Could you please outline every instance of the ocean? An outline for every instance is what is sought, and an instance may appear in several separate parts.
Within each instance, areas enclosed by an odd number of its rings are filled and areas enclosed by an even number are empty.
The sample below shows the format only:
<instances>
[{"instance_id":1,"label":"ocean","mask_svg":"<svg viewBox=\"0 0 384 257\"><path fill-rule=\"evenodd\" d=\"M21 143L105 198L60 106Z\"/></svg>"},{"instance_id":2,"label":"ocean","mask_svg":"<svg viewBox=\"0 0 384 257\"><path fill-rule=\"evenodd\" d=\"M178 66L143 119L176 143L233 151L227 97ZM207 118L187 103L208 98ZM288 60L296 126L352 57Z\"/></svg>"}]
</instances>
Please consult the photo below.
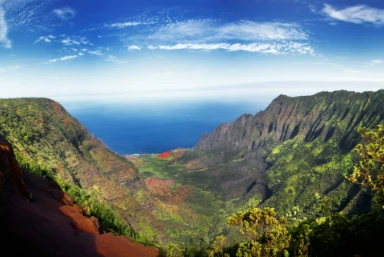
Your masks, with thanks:
<instances>
[{"instance_id":1,"label":"ocean","mask_svg":"<svg viewBox=\"0 0 384 257\"><path fill-rule=\"evenodd\" d=\"M203 132L212 132L220 123L230 122L234 120L244 113L249 113L254 114L266 107L264 106L247 103L194 103L196 104L162 105L153 105L149 106L141 105L98 105L84 104L80 106L76 106L69 104L64 105L71 115L77 119L95 136L100 139L113 151L122 155L129 154L160 153L181 147L184 148L190 148L194 146Z\"/></svg>"}]
</instances>

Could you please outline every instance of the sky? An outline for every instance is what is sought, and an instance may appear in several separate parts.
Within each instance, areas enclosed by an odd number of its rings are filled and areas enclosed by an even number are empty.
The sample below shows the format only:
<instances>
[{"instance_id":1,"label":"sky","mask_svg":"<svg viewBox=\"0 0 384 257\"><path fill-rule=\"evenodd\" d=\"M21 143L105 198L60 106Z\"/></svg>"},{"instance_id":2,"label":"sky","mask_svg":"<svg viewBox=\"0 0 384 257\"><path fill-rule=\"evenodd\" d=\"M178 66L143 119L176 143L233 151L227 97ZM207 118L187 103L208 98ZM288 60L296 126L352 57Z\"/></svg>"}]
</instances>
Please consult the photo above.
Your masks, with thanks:
<instances>
[{"instance_id":1,"label":"sky","mask_svg":"<svg viewBox=\"0 0 384 257\"><path fill-rule=\"evenodd\" d=\"M295 96L342 89L356 91L374 91L384 87L384 1L378 0L363 1L347 0L320 1L316 0L168 0L161 1L131 0L0 0L0 89L2 98L17 97L48 97L58 101L82 102L163 103L212 100L239 101L268 101L281 94Z\"/></svg>"}]
</instances>

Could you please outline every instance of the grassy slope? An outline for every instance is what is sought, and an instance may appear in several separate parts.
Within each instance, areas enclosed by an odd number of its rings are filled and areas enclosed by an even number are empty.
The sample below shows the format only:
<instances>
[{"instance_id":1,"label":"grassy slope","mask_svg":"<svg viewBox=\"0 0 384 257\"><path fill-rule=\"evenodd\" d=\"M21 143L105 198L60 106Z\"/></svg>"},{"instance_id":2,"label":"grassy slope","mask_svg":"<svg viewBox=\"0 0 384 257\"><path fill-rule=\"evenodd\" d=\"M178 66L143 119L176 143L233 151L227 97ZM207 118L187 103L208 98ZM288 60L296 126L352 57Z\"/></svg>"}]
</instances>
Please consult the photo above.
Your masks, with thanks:
<instances>
[{"instance_id":1,"label":"grassy slope","mask_svg":"<svg viewBox=\"0 0 384 257\"><path fill-rule=\"evenodd\" d=\"M161 194L154 192L153 197L163 202L159 204L156 210L159 221L164 225L166 233L175 241L186 246L190 244L197 245L202 241L208 242L225 228L225 212L224 203L219 197L209 190L205 190L207 180L199 176L202 169L195 169L191 170L191 165L178 164L176 155L182 154L183 150L178 149L173 151L173 156L161 159L154 155L140 155L137 160L139 170L148 182L155 178L159 178L165 181L175 181L176 183L169 187L160 184L165 192ZM171 200L178 197L179 201L173 201ZM198 180L199 184L193 183ZM154 187L153 191L157 190Z\"/></svg>"}]
</instances>

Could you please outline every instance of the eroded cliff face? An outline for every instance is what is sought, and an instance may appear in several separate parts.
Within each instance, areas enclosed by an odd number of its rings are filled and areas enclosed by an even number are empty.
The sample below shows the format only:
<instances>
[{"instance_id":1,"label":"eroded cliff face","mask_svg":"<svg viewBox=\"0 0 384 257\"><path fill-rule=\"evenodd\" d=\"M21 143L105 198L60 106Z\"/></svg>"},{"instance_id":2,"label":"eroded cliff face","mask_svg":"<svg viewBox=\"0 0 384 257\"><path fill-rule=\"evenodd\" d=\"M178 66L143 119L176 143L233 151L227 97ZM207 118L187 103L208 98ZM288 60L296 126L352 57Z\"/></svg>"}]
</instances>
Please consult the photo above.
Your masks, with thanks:
<instances>
[{"instance_id":1,"label":"eroded cliff face","mask_svg":"<svg viewBox=\"0 0 384 257\"><path fill-rule=\"evenodd\" d=\"M384 114L381 110L381 106L384 95L384 90L376 92L356 93L347 91L325 92L319 93L313 96L291 97L282 95L276 98L269 106L266 110L255 115L245 114L233 122L220 125L214 132L203 134L194 149L211 151L214 150L237 151L245 149L251 151L265 146L267 142L283 142L298 136L305 137L305 141L312 141L319 137L322 141L326 141L334 136L340 136L340 146L345 147L347 151L354 145L356 136L356 126L371 126L384 119Z\"/></svg>"},{"instance_id":2,"label":"eroded cliff face","mask_svg":"<svg viewBox=\"0 0 384 257\"><path fill-rule=\"evenodd\" d=\"M57 175L68 184L76 184L90 194L97 196L99 200L113 206L136 231L140 231L143 222L155 230L159 238L164 237L161 225L157 221L156 217L152 214L155 204L150 197L143 181L139 176L135 166L127 159L109 150L102 141L96 138L78 121L74 118L58 103L49 99L42 98L0 99L0 131L13 146L21 166L36 172L50 172L55 176Z\"/></svg>"},{"instance_id":3,"label":"eroded cliff face","mask_svg":"<svg viewBox=\"0 0 384 257\"><path fill-rule=\"evenodd\" d=\"M280 214L289 215L300 212L291 209L297 205L305 218L308 213L316 213L316 205L322 197L328 196L334 203L335 210L351 211L360 198L366 196L346 181L345 177L353 168L358 159L352 150L361 139L357 131L358 127L372 128L384 121L384 110L382 106L384 99L384 89L377 92L356 93L347 91L323 92L311 96L291 97L282 95L278 97L269 105L267 109L254 115L244 114L232 123L223 124L216 128L212 133L204 134L190 153L184 157L185 162L202 155L213 156L209 159L220 158L221 164L205 162L201 163L207 166L207 175L215 174L211 187L220 192L228 199L240 198L241 199L256 198L262 205L276 208Z\"/></svg>"},{"instance_id":4,"label":"eroded cliff face","mask_svg":"<svg viewBox=\"0 0 384 257\"><path fill-rule=\"evenodd\" d=\"M11 145L0 135L0 193L2 200L0 204L0 222L1 256L56 256L60 257L69 256L138 256L157 257L161 256L158 250L153 247L145 247L140 244L132 242L129 238L110 234L101 234L98 220L93 217L87 217L84 212L67 194L62 192L57 184L44 178L23 172L17 162Z\"/></svg>"}]
</instances>

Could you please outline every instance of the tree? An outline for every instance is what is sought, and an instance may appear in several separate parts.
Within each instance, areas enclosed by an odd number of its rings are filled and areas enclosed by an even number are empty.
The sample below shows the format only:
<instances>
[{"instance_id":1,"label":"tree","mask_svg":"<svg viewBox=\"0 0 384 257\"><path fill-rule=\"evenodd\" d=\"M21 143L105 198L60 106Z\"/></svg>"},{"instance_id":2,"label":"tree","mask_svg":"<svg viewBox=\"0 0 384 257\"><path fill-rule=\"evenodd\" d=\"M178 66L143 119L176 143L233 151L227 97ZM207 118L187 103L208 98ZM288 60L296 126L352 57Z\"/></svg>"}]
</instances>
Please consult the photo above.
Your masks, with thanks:
<instances>
[{"instance_id":1,"label":"tree","mask_svg":"<svg viewBox=\"0 0 384 257\"><path fill-rule=\"evenodd\" d=\"M232 226L240 225L240 232L246 237L246 242L240 243L237 253L237 257L265 257L288 256L288 252L286 249L289 245L291 238L285 226L286 222L285 218L277 219L276 217L276 213L273 208L266 208L262 210L257 208L254 208L244 212L239 212L235 214L228 219L228 224Z\"/></svg>"},{"instance_id":2,"label":"tree","mask_svg":"<svg viewBox=\"0 0 384 257\"><path fill-rule=\"evenodd\" d=\"M179 245L172 243L168 243L165 248L166 257L181 257L185 254L184 253L183 249L179 247Z\"/></svg>"},{"instance_id":3,"label":"tree","mask_svg":"<svg viewBox=\"0 0 384 257\"><path fill-rule=\"evenodd\" d=\"M224 252L223 247L224 249L225 236L221 235L222 236L217 236L213 244L213 249L208 249L207 251L208 257L216 257L214 256L223 257L229 257L229 254L225 253Z\"/></svg>"},{"instance_id":4,"label":"tree","mask_svg":"<svg viewBox=\"0 0 384 257\"><path fill-rule=\"evenodd\" d=\"M297 257L305 257L309 256L309 252L308 251L310 243L310 234L312 230L308 224L303 224L301 227L302 230L297 239L299 243L297 251Z\"/></svg>"},{"instance_id":5,"label":"tree","mask_svg":"<svg viewBox=\"0 0 384 257\"><path fill-rule=\"evenodd\" d=\"M377 200L378 203L383 206L384 204L384 136L383 125L378 125L375 130L367 130L364 128L359 128L358 131L361 135L364 141L356 146L355 151L362 159L361 161L354 166L353 172L347 179L353 183L358 184L369 187L372 191L376 192Z\"/></svg>"}]
</instances>

